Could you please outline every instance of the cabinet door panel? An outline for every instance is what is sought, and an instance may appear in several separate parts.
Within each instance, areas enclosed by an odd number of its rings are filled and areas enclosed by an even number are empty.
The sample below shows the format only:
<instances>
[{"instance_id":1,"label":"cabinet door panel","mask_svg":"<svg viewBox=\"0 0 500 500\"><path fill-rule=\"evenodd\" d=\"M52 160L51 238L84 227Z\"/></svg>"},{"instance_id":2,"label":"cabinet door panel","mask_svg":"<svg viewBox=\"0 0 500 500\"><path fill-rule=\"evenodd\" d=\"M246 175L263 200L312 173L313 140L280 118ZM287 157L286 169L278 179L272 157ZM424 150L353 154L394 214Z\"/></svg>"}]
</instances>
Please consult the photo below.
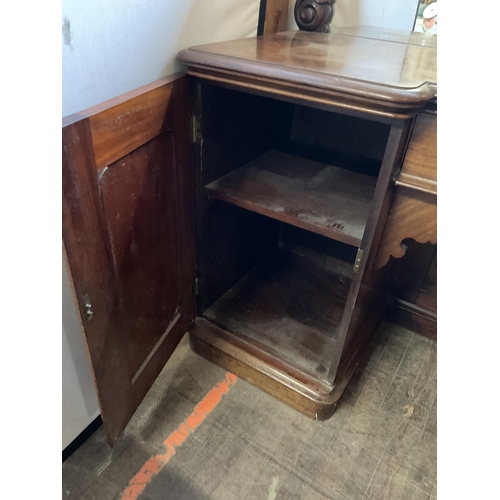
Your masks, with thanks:
<instances>
[{"instance_id":1,"label":"cabinet door panel","mask_svg":"<svg viewBox=\"0 0 500 500\"><path fill-rule=\"evenodd\" d=\"M66 119L63 123L63 241L96 385L104 425L111 443L116 440L175 348L194 317L194 173L189 137L188 87L185 77L172 77L141 88Z\"/></svg>"}]
</instances>

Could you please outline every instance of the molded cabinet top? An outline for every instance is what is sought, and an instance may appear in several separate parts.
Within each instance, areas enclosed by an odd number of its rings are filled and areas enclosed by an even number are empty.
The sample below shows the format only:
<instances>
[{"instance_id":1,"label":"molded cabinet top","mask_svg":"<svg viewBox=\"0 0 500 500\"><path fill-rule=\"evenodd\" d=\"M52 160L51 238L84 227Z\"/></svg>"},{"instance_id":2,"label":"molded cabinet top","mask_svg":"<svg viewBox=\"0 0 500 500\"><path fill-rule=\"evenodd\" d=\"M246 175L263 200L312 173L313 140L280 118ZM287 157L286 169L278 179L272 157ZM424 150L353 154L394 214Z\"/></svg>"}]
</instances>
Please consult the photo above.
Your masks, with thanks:
<instances>
[{"instance_id":1,"label":"molded cabinet top","mask_svg":"<svg viewBox=\"0 0 500 500\"><path fill-rule=\"evenodd\" d=\"M419 107L437 96L437 36L385 30L374 28L335 29L330 33L294 31L198 46L182 51L178 57L190 67L211 72L245 75L277 84L284 83L307 86L318 90L339 92L365 98L403 104L410 107ZM204 76L195 71L188 72Z\"/></svg>"}]
</instances>

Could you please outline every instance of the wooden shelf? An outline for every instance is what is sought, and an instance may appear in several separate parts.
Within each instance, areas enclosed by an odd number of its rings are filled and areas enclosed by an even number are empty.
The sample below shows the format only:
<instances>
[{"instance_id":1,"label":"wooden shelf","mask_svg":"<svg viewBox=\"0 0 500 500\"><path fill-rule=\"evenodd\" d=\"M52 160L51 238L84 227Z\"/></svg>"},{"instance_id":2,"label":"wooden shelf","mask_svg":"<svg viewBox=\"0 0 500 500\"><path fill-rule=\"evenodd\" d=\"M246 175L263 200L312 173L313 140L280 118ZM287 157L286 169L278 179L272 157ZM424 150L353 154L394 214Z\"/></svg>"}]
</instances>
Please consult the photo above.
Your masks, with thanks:
<instances>
[{"instance_id":1,"label":"wooden shelf","mask_svg":"<svg viewBox=\"0 0 500 500\"><path fill-rule=\"evenodd\" d=\"M283 249L273 253L258 265L215 303L204 312L203 316L238 339L243 340L278 360L311 375L319 380L326 380L330 366L331 358L337 347L339 329L351 283L352 264L329 257L325 266L325 256L314 258L313 254L302 255Z\"/></svg>"},{"instance_id":2,"label":"wooden shelf","mask_svg":"<svg viewBox=\"0 0 500 500\"><path fill-rule=\"evenodd\" d=\"M209 196L345 243L359 247L367 220L375 187L376 179L372 177L285 153L272 150L236 170L205 186L205 192Z\"/></svg>"}]
</instances>

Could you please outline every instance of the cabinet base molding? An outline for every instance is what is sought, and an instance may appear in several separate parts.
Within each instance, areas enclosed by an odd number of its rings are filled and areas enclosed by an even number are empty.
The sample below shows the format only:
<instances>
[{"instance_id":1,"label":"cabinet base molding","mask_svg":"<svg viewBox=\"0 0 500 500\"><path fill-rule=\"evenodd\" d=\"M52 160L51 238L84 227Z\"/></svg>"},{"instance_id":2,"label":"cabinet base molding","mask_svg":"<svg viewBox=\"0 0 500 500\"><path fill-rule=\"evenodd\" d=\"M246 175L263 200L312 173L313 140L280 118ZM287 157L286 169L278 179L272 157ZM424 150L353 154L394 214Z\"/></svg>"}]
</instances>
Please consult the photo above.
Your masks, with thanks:
<instances>
[{"instance_id":1,"label":"cabinet base molding","mask_svg":"<svg viewBox=\"0 0 500 500\"><path fill-rule=\"evenodd\" d=\"M437 314L432 311L426 309L405 300L398 298L393 298L393 302L389 311L389 320L395 323L418 333L432 340L437 341Z\"/></svg>"},{"instance_id":2,"label":"cabinet base molding","mask_svg":"<svg viewBox=\"0 0 500 500\"><path fill-rule=\"evenodd\" d=\"M320 382L312 377L308 377L302 372L294 369L277 360L272 356L259 350L227 332L204 318L197 318L189 331L189 339L192 350L206 359L227 370L253 385L314 420L325 420L331 417L343 392L361 360L365 345L360 345L352 357L350 362L333 386Z\"/></svg>"}]
</instances>

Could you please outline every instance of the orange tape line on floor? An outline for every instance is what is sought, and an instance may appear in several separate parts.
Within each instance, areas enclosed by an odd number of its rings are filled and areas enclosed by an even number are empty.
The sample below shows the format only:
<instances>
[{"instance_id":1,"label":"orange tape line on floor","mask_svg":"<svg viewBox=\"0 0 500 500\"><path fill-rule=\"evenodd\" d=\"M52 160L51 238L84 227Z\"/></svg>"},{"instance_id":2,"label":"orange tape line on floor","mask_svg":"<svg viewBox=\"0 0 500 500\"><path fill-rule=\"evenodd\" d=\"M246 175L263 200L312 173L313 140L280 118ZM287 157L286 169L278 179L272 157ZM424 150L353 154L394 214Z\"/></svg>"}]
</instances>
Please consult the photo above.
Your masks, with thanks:
<instances>
[{"instance_id":1,"label":"orange tape line on floor","mask_svg":"<svg viewBox=\"0 0 500 500\"><path fill-rule=\"evenodd\" d=\"M215 408L221 400L223 395L229 391L230 386L234 384L237 380L237 376L231 373L227 372L224 380L209 391L206 395L195 407L193 411L179 427L168 436L164 443L166 449L166 453L157 455L147 460L140 470L131 480L119 499L122 500L136 500L150 482L154 476L158 474L176 452L176 448L183 444L186 439L205 419Z\"/></svg>"}]
</instances>

